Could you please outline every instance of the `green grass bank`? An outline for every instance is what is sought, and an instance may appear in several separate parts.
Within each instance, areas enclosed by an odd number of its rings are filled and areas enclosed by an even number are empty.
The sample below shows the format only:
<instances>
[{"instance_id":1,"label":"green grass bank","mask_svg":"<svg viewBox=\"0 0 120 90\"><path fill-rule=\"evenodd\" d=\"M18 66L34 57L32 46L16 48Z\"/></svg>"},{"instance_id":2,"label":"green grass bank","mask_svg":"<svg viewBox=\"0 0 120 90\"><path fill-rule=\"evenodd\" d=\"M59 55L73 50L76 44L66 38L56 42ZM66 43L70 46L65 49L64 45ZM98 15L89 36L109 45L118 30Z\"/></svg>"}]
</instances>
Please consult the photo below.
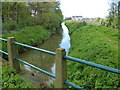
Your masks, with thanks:
<instances>
[{"instance_id":1,"label":"green grass bank","mask_svg":"<svg viewBox=\"0 0 120 90\"><path fill-rule=\"evenodd\" d=\"M90 25L83 26L79 23L73 22L66 22L66 24L68 28L70 33L71 33L70 38L71 36L71 46L69 56L70 56L84 60L107 66L118 69L118 39L119 41L118 34L118 30L109 28L104 26ZM68 80L75 84L87 89L98 88L116 88L120 87L120 79L118 78L118 74L116 74L109 72L105 71L95 68L85 65L79 63L71 62L73 61L68 61L67 66L68 64L68 70L67 72L68 76Z\"/></svg>"},{"instance_id":2,"label":"green grass bank","mask_svg":"<svg viewBox=\"0 0 120 90\"><path fill-rule=\"evenodd\" d=\"M41 26L35 26L31 27L27 27L22 29L23 30L13 32L8 34L5 34L1 37L7 39L7 37L15 37L17 42L29 45L36 46L41 43L48 38L49 38L50 34L49 30L48 30ZM28 48L26 48L22 46L18 46L18 49L19 53L26 51ZM2 47L3 51L6 51L7 53L7 47L6 42L2 42Z\"/></svg>"}]
</instances>

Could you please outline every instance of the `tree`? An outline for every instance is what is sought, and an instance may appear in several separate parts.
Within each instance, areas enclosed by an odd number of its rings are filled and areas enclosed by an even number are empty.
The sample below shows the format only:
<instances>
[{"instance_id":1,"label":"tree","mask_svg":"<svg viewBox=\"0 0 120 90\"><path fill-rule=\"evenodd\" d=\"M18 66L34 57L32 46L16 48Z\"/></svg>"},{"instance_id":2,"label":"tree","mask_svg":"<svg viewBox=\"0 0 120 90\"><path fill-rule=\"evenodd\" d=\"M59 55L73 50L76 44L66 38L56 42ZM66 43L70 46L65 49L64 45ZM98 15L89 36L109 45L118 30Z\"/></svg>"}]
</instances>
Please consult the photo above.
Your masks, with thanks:
<instances>
[{"instance_id":1,"label":"tree","mask_svg":"<svg viewBox=\"0 0 120 90\"><path fill-rule=\"evenodd\" d=\"M109 16L107 17L108 21L108 26L110 26L114 28L118 28L118 2L116 2L113 0L110 2Z\"/></svg>"},{"instance_id":2,"label":"tree","mask_svg":"<svg viewBox=\"0 0 120 90\"><path fill-rule=\"evenodd\" d=\"M100 22L100 18L99 16L96 20L96 22Z\"/></svg>"},{"instance_id":3,"label":"tree","mask_svg":"<svg viewBox=\"0 0 120 90\"><path fill-rule=\"evenodd\" d=\"M31 26L31 23L29 22L33 22L31 20L31 13L28 7L25 2L3 2L2 5L2 16L3 26L3 30L7 29L9 31L16 30L16 28L23 28L21 27ZM11 28L11 26L14 26L15 28Z\"/></svg>"},{"instance_id":4,"label":"tree","mask_svg":"<svg viewBox=\"0 0 120 90\"><path fill-rule=\"evenodd\" d=\"M30 2L32 3L28 3L28 4L30 8L33 13L33 17L36 18L34 20L36 25L42 25L48 29L50 29L50 31L54 32L58 30L58 28L62 27L61 26L61 23L63 19L62 13L59 7L59 2Z\"/></svg>"},{"instance_id":5,"label":"tree","mask_svg":"<svg viewBox=\"0 0 120 90\"><path fill-rule=\"evenodd\" d=\"M118 3L118 28L120 31L120 0Z\"/></svg>"},{"instance_id":6,"label":"tree","mask_svg":"<svg viewBox=\"0 0 120 90\"><path fill-rule=\"evenodd\" d=\"M10 33L10 31L25 27L30 26L37 25L41 25L49 29L54 32L55 31L56 31L61 27L61 23L63 19L62 13L59 7L60 2L28 2L30 3L22 2L3 2L2 14L3 28L3 29L9 31Z\"/></svg>"},{"instance_id":7,"label":"tree","mask_svg":"<svg viewBox=\"0 0 120 90\"><path fill-rule=\"evenodd\" d=\"M65 20L71 20L73 18L69 17L66 17Z\"/></svg>"}]
</instances>

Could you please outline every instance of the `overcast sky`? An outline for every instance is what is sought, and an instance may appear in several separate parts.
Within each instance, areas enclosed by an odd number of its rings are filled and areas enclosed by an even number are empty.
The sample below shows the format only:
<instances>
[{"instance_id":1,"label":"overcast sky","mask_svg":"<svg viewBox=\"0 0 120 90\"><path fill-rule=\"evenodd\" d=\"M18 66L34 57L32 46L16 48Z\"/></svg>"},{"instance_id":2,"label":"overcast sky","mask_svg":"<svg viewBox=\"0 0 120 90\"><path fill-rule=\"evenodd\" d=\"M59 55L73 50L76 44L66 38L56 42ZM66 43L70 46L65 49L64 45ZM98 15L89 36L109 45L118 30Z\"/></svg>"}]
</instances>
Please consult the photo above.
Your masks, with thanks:
<instances>
[{"instance_id":1,"label":"overcast sky","mask_svg":"<svg viewBox=\"0 0 120 90\"><path fill-rule=\"evenodd\" d=\"M99 17L104 18L108 15L109 4L108 3L109 0L60 0L61 6L60 4L61 11L62 9L63 14L65 17L76 16L76 15L78 16L82 16L86 18L88 17L89 18Z\"/></svg>"}]
</instances>

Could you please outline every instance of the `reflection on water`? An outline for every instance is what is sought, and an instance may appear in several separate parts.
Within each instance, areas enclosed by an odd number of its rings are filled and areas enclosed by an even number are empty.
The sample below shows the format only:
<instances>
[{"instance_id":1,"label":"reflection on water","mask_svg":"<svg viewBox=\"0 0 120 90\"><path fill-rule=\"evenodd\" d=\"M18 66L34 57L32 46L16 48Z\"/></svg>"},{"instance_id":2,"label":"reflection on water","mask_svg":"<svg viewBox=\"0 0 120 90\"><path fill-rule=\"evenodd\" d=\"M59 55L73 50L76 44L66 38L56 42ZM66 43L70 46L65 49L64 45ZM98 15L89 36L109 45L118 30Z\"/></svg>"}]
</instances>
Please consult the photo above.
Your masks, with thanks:
<instances>
[{"instance_id":1,"label":"reflection on water","mask_svg":"<svg viewBox=\"0 0 120 90\"><path fill-rule=\"evenodd\" d=\"M69 33L68 29L65 25L64 22L60 25L62 25L63 32L62 35L62 39L60 44L59 47L64 48L65 48L66 54L67 55L68 55L70 46L70 37L68 33ZM53 74L55 74L55 67L56 69L55 65L56 66L54 62L52 69L51 67Z\"/></svg>"},{"instance_id":2,"label":"reflection on water","mask_svg":"<svg viewBox=\"0 0 120 90\"><path fill-rule=\"evenodd\" d=\"M55 63L54 63L51 69L53 74L55 75Z\"/></svg>"},{"instance_id":3,"label":"reflection on water","mask_svg":"<svg viewBox=\"0 0 120 90\"><path fill-rule=\"evenodd\" d=\"M30 49L30 50L20 55L20 58L28 62L29 63L34 65L42 69L52 73L55 74L55 57L51 55L45 53ZM64 23L62 23L63 33L61 38L61 35L59 34L52 36L41 45L37 47L40 48L55 52L56 48L61 47L61 48L65 48L66 51L66 55L68 55L69 50L70 46L70 38L68 34L68 30ZM48 84L46 85L50 84L50 82L54 79L50 77L30 67L26 65L22 64L23 67L29 71L30 72L25 72L20 75L24 78L25 78L29 79L33 81L35 86L39 86L41 84Z\"/></svg>"},{"instance_id":4,"label":"reflection on water","mask_svg":"<svg viewBox=\"0 0 120 90\"><path fill-rule=\"evenodd\" d=\"M62 40L60 46L61 48L65 48L66 52L66 54L67 56L69 51L70 45L70 37L68 33L69 33L68 30L68 29L65 25L63 21L62 25L63 31L62 37L63 35Z\"/></svg>"},{"instance_id":5,"label":"reflection on water","mask_svg":"<svg viewBox=\"0 0 120 90\"><path fill-rule=\"evenodd\" d=\"M32 72L30 66L26 65L23 65L25 69L26 69Z\"/></svg>"}]
</instances>

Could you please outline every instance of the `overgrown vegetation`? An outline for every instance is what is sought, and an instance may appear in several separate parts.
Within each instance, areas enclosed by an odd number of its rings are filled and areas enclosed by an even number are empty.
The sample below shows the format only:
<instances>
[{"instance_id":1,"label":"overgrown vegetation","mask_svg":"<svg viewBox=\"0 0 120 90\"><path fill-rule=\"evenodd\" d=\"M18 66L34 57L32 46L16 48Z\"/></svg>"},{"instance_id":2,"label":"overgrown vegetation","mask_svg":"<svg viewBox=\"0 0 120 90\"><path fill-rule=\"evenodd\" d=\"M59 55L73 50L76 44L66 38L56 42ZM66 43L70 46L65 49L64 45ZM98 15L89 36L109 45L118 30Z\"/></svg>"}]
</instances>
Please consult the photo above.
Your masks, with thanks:
<instances>
[{"instance_id":1,"label":"overgrown vegetation","mask_svg":"<svg viewBox=\"0 0 120 90\"><path fill-rule=\"evenodd\" d=\"M8 38L6 37L15 37L17 42L22 43L29 45L35 46L49 37L50 33L50 32L43 27L41 26L32 26L34 27L29 27L23 28L23 29L19 31L15 31L11 33L3 35L2 37L6 39ZM7 47L6 42L2 42L2 50L6 52L7 52ZM26 48L22 46L18 46L18 51L21 52L25 51L29 48Z\"/></svg>"},{"instance_id":2,"label":"overgrown vegetation","mask_svg":"<svg viewBox=\"0 0 120 90\"><path fill-rule=\"evenodd\" d=\"M20 77L15 70L5 65L3 65L2 68L2 82L1 80L2 83L1 84L2 88L34 88L30 82L25 82L25 80Z\"/></svg>"},{"instance_id":3,"label":"overgrown vegetation","mask_svg":"<svg viewBox=\"0 0 120 90\"><path fill-rule=\"evenodd\" d=\"M104 26L91 25L83 26L84 27L78 26L78 23L72 22L66 22L67 27L69 28L70 32L74 32L71 35L71 45L70 52L69 56L75 57L80 59L100 64L114 68L117 68L118 70L118 39L119 41L118 34L118 30L109 28ZM67 72L68 76L68 80L82 87L87 89L98 88L116 88L120 87L120 78L118 78L118 75L110 72L105 71L95 68L85 65L79 63L75 63L75 62L70 61L66 64L68 64L68 70Z\"/></svg>"}]
</instances>

